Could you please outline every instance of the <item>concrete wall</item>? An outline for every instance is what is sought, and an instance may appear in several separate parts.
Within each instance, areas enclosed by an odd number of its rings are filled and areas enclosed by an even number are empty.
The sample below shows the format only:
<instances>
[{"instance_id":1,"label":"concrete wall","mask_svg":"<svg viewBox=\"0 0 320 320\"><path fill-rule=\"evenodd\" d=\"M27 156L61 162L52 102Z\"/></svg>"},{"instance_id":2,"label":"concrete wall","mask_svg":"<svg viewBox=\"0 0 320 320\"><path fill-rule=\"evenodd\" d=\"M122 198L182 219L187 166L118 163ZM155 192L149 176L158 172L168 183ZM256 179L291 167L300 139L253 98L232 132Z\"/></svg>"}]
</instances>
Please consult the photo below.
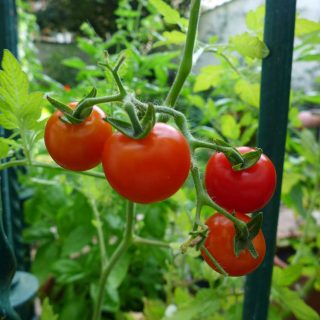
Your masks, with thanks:
<instances>
[{"instance_id":1,"label":"concrete wall","mask_svg":"<svg viewBox=\"0 0 320 320\"><path fill-rule=\"evenodd\" d=\"M227 43L230 36L246 31L245 18L248 11L253 10L266 2L263 0L233 0L203 14L200 21L199 32L199 38L203 41L207 41L212 35L218 35L221 43ZM312 86L314 82L315 77L320 76L320 65L313 63L304 63L300 62L293 65L293 76L292 83L294 88L302 88L306 90L313 90ZM298 16L319 22L320 22L320 0L297 0ZM217 61L212 54L204 54L197 63L195 69L196 73L201 67L210 63L214 63Z\"/></svg>"}]
</instances>

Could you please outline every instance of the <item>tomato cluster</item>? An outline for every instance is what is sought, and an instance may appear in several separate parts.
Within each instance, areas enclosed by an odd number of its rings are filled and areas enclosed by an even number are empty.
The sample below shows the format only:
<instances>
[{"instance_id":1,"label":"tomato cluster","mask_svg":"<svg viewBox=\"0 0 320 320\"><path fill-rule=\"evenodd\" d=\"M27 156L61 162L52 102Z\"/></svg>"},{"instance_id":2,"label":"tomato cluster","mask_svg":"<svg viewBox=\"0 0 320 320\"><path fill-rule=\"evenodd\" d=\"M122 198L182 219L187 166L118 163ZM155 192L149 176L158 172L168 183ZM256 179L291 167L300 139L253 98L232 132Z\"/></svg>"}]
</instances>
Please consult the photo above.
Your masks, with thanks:
<instances>
[{"instance_id":1,"label":"tomato cluster","mask_svg":"<svg viewBox=\"0 0 320 320\"><path fill-rule=\"evenodd\" d=\"M167 199L179 190L184 183L188 176L191 160L189 145L185 137L172 126L162 123L157 123L147 136L138 140L130 138L119 132L112 133L112 127L102 119L106 116L100 108L94 107L92 112L81 124L72 124L62 121L62 111L57 111L49 118L45 130L45 142L48 152L58 165L66 169L76 171L88 170L102 163L106 178L110 184L119 194L133 202L142 203L152 203Z\"/></svg>"},{"instance_id":2,"label":"tomato cluster","mask_svg":"<svg viewBox=\"0 0 320 320\"><path fill-rule=\"evenodd\" d=\"M223 153L219 152L212 155L207 164L205 174L205 186L210 197L218 204L232 213L239 219L247 223L251 218L244 214L255 212L263 208L270 200L276 188L276 172L273 164L267 156L262 154L258 161L252 166L246 169L238 171L233 169L231 163ZM216 260L225 271L231 276L239 276L247 274L253 271L260 265L264 258L266 249L264 236L261 230L253 239L252 243L259 257L254 258L247 248L236 255L234 247L234 242L236 231L234 224L231 221L220 214L216 214L207 219L208 233L204 245L208 251ZM219 271L209 257L202 250L202 255L205 260L214 270ZM254 149L247 147L241 147L237 150L242 154L254 151Z\"/></svg>"},{"instance_id":3,"label":"tomato cluster","mask_svg":"<svg viewBox=\"0 0 320 320\"><path fill-rule=\"evenodd\" d=\"M76 171L88 170L102 163L105 176L109 183L119 194L133 202L145 204L157 202L167 199L179 190L187 179L191 164L191 154L188 141L182 133L170 125L163 123L157 123L145 137L138 139L131 138L119 132L112 132L112 126L105 121L105 113L95 105L90 114L80 123L73 124L65 120L62 111L57 111L49 118L45 130L45 142L48 152L58 165L66 169ZM262 154L256 163L242 170L235 170L227 157L221 151L212 155L207 164L205 174L205 186L208 194L213 201L232 214L241 221L247 223L252 219L245 213L251 213L259 210L264 207L273 195L276 184L276 172L272 163L268 157ZM207 221L208 232L203 244L206 250L201 249L201 253L204 259L214 270L219 271L213 260L217 261L220 266L231 276L241 276L254 270L262 262L266 250L264 237L262 231L257 232L251 242L258 257L254 257L246 247L238 254L235 250L236 229L233 221L218 213L210 217ZM247 147L242 147L237 149L242 155L255 150ZM75 108L77 104L73 103L70 108Z\"/></svg>"}]
</instances>

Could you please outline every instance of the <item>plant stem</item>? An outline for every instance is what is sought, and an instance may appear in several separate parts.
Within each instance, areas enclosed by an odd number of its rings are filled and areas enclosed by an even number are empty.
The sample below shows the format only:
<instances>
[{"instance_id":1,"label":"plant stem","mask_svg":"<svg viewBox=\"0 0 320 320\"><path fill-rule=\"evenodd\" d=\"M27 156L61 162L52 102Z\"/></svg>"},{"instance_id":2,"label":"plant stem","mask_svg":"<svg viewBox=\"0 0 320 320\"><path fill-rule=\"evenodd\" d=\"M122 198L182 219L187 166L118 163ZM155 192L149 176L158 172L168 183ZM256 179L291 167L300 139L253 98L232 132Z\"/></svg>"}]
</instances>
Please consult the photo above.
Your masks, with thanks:
<instances>
[{"instance_id":1,"label":"plant stem","mask_svg":"<svg viewBox=\"0 0 320 320\"><path fill-rule=\"evenodd\" d=\"M101 258L101 273L104 268L107 262L106 248L105 244L105 240L103 232L103 222L102 224L100 213L98 209L95 201L93 197L89 196L88 199L91 205L94 215L96 222L96 224L98 239L99 246Z\"/></svg>"},{"instance_id":2,"label":"plant stem","mask_svg":"<svg viewBox=\"0 0 320 320\"><path fill-rule=\"evenodd\" d=\"M172 86L165 101L165 105L172 107L176 104L177 99L181 91L185 81L189 74L190 74L193 62L193 53L197 31L200 12L200 8L201 0L192 0L191 5L191 9L186 41L182 59L176 76Z\"/></svg>"},{"instance_id":3,"label":"plant stem","mask_svg":"<svg viewBox=\"0 0 320 320\"><path fill-rule=\"evenodd\" d=\"M133 243L136 244L142 244L156 246L166 248L170 248L170 244L165 242L156 240L143 238L138 236L134 236L133 239Z\"/></svg>"},{"instance_id":4,"label":"plant stem","mask_svg":"<svg viewBox=\"0 0 320 320\"><path fill-rule=\"evenodd\" d=\"M98 295L93 315L92 320L100 320L101 311L105 290L105 286L108 278L113 268L118 261L121 257L127 250L131 244L133 239L134 214L135 208L135 204L127 200L126 213L126 225L123 238L120 244L116 249L112 255L108 263L104 267L101 274L98 291Z\"/></svg>"},{"instance_id":5,"label":"plant stem","mask_svg":"<svg viewBox=\"0 0 320 320\"><path fill-rule=\"evenodd\" d=\"M202 245L200 246L201 250L203 250L206 255L212 262L218 270L219 272L225 276L228 276L228 274L217 261L211 254L208 250L204 245Z\"/></svg>"},{"instance_id":6,"label":"plant stem","mask_svg":"<svg viewBox=\"0 0 320 320\"><path fill-rule=\"evenodd\" d=\"M35 161L31 161L31 163L26 159L22 159L20 160L13 160L8 162L0 163L0 171L3 170L13 167L26 166L32 167L45 168L57 170L82 175L89 176L101 179L105 179L105 175L103 173L92 171L77 171L77 172L65 169L59 166L53 164L47 163L43 163Z\"/></svg>"}]
</instances>

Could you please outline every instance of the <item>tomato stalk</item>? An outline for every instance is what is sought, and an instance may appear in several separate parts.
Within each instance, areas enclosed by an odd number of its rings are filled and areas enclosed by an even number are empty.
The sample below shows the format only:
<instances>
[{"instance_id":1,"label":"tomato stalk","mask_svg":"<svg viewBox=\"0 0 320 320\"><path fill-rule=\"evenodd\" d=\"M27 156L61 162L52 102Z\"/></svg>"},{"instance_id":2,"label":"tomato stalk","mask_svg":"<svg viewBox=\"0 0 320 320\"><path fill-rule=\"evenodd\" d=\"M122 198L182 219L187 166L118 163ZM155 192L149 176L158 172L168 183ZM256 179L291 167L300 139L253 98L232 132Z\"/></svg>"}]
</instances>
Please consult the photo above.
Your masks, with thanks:
<instances>
[{"instance_id":1,"label":"tomato stalk","mask_svg":"<svg viewBox=\"0 0 320 320\"><path fill-rule=\"evenodd\" d=\"M200 247L200 249L204 251L207 256L214 264L222 275L227 276L228 276L228 274L223 268L211 254L203 244Z\"/></svg>"},{"instance_id":2,"label":"tomato stalk","mask_svg":"<svg viewBox=\"0 0 320 320\"><path fill-rule=\"evenodd\" d=\"M191 8L188 28L185 46L184 48L183 55L178 71L172 86L169 92L165 101L165 105L172 107L175 105L179 95L186 80L191 71L193 63L193 54L196 37L197 32L200 13L200 8L201 0L193 0L191 3Z\"/></svg>"},{"instance_id":3,"label":"tomato stalk","mask_svg":"<svg viewBox=\"0 0 320 320\"><path fill-rule=\"evenodd\" d=\"M105 290L105 286L109 275L117 262L126 251L132 243L133 237L134 218L135 210L135 204L127 200L126 211L126 221L124 234L123 238L121 242L112 255L108 263L107 262L102 271L98 287L98 294L95 306L93 315L92 320L99 320L100 317L103 300Z\"/></svg>"}]
</instances>

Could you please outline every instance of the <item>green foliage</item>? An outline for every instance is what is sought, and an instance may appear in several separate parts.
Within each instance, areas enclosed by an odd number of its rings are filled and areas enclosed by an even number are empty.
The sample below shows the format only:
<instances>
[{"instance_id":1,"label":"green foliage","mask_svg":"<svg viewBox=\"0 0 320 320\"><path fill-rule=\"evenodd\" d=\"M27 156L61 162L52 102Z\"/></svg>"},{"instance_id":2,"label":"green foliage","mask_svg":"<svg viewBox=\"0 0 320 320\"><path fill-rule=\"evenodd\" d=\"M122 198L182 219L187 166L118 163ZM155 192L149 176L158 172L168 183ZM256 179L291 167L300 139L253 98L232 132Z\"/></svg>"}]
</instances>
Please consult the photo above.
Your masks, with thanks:
<instances>
[{"instance_id":1,"label":"green foliage","mask_svg":"<svg viewBox=\"0 0 320 320\"><path fill-rule=\"evenodd\" d=\"M32 190L33 196L25 204L25 217L28 224L23 237L37 249L31 270L42 283L41 295L50 298L51 306L46 298L43 303L42 320L88 319L92 313L93 303L97 299L98 283L102 257L98 241L98 230L102 228L108 259L112 255L121 239L125 222L123 200L113 192L104 180L84 177L56 169L33 166L21 179L24 187ZM243 292L243 279L223 279L202 262L196 250L190 250L184 255L178 254L177 249L191 229L195 196L187 181L186 187L168 201L150 206L139 206L135 233L142 237L170 242L172 250L143 246L132 246L111 272L103 299L103 319L132 319L131 310L143 313L146 319L206 320L241 319ZM77 74L70 92L63 92L62 97L65 102L80 99L94 84L99 94L114 93L115 86L109 73L105 72L96 62L104 62L104 49L110 52L109 60L114 63L120 55L125 55L126 61L120 73L125 85L141 99L161 104L172 83L172 74L176 72L184 41L187 21L182 14L161 0L140 1L137 8L133 1L121 0L115 12L116 31L105 42L88 22L81 25L82 36L77 38L77 54L62 63ZM258 122L260 86L260 60L268 55L268 49L262 41L264 7L248 13L246 23L249 31L231 38L227 44L222 44L216 36L208 44L198 43L196 55L209 51L218 61L215 65L204 66L198 74L190 76L181 94L177 108L188 116L194 132L205 136L208 140L221 138L235 145L255 145ZM302 221L302 238L289 240L297 253L287 261L290 265L285 269L275 268L270 320L284 319L290 311L299 319L318 319L315 312L294 289L301 276L309 276L315 289L319 290L319 228L315 223L312 213L319 208L320 145L310 130L299 130L298 110L307 103L320 103L318 91L311 95L304 92L295 92L292 97L283 188L282 202L295 211ZM32 88L52 90L61 97L61 85L43 76L41 68L34 58L34 48L30 47L23 61L25 74L10 53L6 52L0 77L0 121L3 126L14 131L12 137L0 140L0 157L9 156L16 161L16 151L22 148L24 156L48 165L50 160L40 140L44 129L41 119L42 94L29 92L27 79L32 80ZM296 56L297 61L320 61L316 49L319 42L319 24L298 18ZM109 116L124 116L112 103L102 106ZM199 153L199 161L205 161L210 153ZM26 16L27 23L35 22ZM209 208L205 214L213 214Z\"/></svg>"},{"instance_id":2,"label":"green foliage","mask_svg":"<svg viewBox=\"0 0 320 320\"><path fill-rule=\"evenodd\" d=\"M10 139L1 139L0 143L3 148L1 152L1 157L6 157L9 153L8 147L11 147L11 151L15 151L22 148L27 157L37 141L41 138L43 123L38 121L41 115L41 105L43 101L43 94L39 92L29 92L29 84L26 73L22 71L21 66L12 54L5 49L1 66L3 70L0 71L0 125L4 128L13 131L12 137L17 135L21 138L16 140Z\"/></svg>"},{"instance_id":3,"label":"green foliage","mask_svg":"<svg viewBox=\"0 0 320 320\"><path fill-rule=\"evenodd\" d=\"M58 316L54 314L53 310L49 302L48 298L46 298L43 303L42 306L42 313L40 319L41 320L58 320Z\"/></svg>"}]
</instances>

